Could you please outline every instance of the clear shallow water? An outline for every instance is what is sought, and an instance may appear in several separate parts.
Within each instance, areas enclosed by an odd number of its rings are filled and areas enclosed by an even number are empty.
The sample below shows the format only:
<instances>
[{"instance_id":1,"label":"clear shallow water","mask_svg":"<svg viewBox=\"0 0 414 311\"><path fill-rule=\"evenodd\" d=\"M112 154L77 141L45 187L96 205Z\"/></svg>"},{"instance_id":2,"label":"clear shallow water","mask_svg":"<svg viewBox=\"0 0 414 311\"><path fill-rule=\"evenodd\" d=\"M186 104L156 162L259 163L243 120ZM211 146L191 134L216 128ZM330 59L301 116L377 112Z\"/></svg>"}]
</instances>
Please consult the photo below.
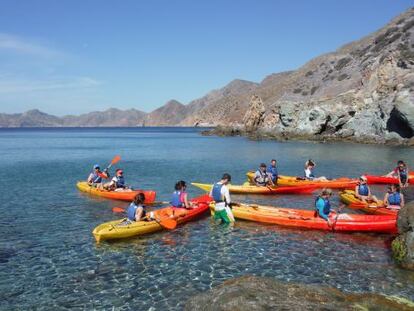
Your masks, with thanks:
<instances>
[{"instance_id":1,"label":"clear shallow water","mask_svg":"<svg viewBox=\"0 0 414 311\"><path fill-rule=\"evenodd\" d=\"M176 179L205 182L217 180L224 171L231 173L235 184L244 182L244 172L273 157L278 158L281 174L301 175L303 164L309 157L318 161L317 174L331 177L356 176L362 172L383 173L390 170L398 159L413 160L414 149L391 147L347 144L283 143L268 141L257 142L239 138L202 137L193 129L0 129L0 136L0 229L0 309L91 309L148 310L181 309L188 297L217 285L229 278L247 274L269 276L284 280L331 286L347 291L364 291L398 295L414 300L414 273L398 269L390 258L390 237L386 235L364 234L344 234L294 230L240 221L232 228L215 225L208 216L172 231L113 243L95 244L91 232L97 224L121 217L111 212L112 207L127 205L121 202L98 199L79 193L75 187L76 180L85 179L94 163L100 163L102 167L116 154L120 154L123 160L117 165L125 170L127 181L137 187L156 189L159 200L169 200ZM277 197L233 196L237 200L293 207L311 208L314 198L310 196L283 196ZM202 193L190 186L189 191L193 196ZM381 194L385 187L374 187L374 193ZM414 196L411 189L406 195L413 200Z\"/></svg>"}]
</instances>

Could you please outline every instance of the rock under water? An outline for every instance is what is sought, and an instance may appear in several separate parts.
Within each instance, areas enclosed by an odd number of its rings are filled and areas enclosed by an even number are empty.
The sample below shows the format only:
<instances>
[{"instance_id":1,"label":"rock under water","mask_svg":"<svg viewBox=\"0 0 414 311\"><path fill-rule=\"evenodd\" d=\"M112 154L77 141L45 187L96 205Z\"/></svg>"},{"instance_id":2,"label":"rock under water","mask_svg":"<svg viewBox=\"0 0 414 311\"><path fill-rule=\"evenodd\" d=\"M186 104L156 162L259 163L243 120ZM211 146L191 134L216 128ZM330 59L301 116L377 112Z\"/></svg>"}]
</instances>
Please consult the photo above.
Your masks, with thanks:
<instances>
[{"instance_id":1,"label":"rock under water","mask_svg":"<svg viewBox=\"0 0 414 311\"><path fill-rule=\"evenodd\" d=\"M245 276L229 280L207 292L198 295L189 299L185 307L186 311L236 311L283 310L386 310L390 311L397 310L414 310L414 303L402 298L385 296L377 294L347 294L333 288L305 285L279 281L275 279L252 276Z\"/></svg>"}]
</instances>

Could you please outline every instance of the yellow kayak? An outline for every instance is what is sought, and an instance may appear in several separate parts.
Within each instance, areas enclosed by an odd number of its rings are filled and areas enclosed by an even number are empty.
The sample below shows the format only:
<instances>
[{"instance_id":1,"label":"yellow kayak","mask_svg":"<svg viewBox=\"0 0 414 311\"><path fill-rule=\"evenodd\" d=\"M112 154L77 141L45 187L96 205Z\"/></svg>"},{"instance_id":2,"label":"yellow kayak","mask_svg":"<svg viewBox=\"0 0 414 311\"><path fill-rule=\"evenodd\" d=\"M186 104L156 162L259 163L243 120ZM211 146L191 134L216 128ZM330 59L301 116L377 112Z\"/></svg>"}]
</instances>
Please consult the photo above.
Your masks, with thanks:
<instances>
[{"instance_id":1,"label":"yellow kayak","mask_svg":"<svg viewBox=\"0 0 414 311\"><path fill-rule=\"evenodd\" d=\"M236 185L228 184L227 186L230 192L236 194L310 194L315 191L316 187L312 185L299 186L295 187L266 186L262 187L254 185L250 185L247 181L244 185ZM213 184L191 183L192 185L201 189L207 192L211 191Z\"/></svg>"},{"instance_id":2,"label":"yellow kayak","mask_svg":"<svg viewBox=\"0 0 414 311\"><path fill-rule=\"evenodd\" d=\"M353 188L358 183L358 179L352 179L345 177L329 180L304 180L294 176L279 175L277 184L280 186L301 186L312 185L318 188L323 188L344 189ZM246 175L249 182L253 183L255 172L249 171Z\"/></svg>"},{"instance_id":3,"label":"yellow kayak","mask_svg":"<svg viewBox=\"0 0 414 311\"><path fill-rule=\"evenodd\" d=\"M142 235L160 231L164 229L159 223L153 220L151 221L130 221L126 218L107 222L100 225L95 228L92 233L98 243L105 240L110 240L126 238ZM202 195L202 196L192 199L191 202L195 203L197 207L189 210L181 209L179 216L175 218L178 224L184 223L197 218L209 209L209 203L212 199L207 195ZM174 207L167 207L154 211L155 217L159 219L173 215Z\"/></svg>"},{"instance_id":4,"label":"yellow kayak","mask_svg":"<svg viewBox=\"0 0 414 311\"><path fill-rule=\"evenodd\" d=\"M365 202L355 197L355 191L351 190L346 190L339 193L340 200L351 208L361 210L365 212L370 214L387 215L396 215L399 209L385 207L384 202L380 200L376 203L377 202Z\"/></svg>"}]
</instances>

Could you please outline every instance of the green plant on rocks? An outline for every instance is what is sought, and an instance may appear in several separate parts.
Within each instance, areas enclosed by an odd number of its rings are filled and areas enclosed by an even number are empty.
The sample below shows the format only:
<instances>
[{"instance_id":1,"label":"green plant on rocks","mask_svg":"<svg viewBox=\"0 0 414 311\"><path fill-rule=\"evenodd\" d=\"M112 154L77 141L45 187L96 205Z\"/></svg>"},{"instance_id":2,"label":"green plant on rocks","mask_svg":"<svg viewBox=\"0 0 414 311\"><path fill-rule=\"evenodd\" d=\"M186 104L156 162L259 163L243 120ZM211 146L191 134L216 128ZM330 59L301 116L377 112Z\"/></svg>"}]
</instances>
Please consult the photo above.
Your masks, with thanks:
<instances>
[{"instance_id":1,"label":"green plant on rocks","mask_svg":"<svg viewBox=\"0 0 414 311\"><path fill-rule=\"evenodd\" d=\"M400 236L399 236L393 240L392 245L393 258L399 263L400 263L406 258L407 252L404 239Z\"/></svg>"}]
</instances>

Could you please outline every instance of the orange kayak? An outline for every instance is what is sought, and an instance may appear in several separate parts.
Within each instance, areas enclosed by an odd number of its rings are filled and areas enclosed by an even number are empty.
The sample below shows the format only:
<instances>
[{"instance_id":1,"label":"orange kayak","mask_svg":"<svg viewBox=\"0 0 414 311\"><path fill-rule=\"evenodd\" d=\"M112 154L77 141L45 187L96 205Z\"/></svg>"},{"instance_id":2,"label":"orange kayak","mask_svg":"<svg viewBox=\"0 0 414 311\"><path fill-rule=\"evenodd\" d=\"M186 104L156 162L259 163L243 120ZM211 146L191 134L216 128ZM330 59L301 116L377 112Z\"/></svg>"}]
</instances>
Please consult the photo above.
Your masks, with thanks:
<instances>
[{"instance_id":1,"label":"orange kayak","mask_svg":"<svg viewBox=\"0 0 414 311\"><path fill-rule=\"evenodd\" d=\"M101 190L91 186L85 181L79 181L76 185L79 190L88 194L105 198L117 200L128 201L132 201L138 193L144 193L145 197L145 204L149 204L154 202L156 197L156 192L151 190L135 190L115 191Z\"/></svg>"},{"instance_id":2,"label":"orange kayak","mask_svg":"<svg viewBox=\"0 0 414 311\"><path fill-rule=\"evenodd\" d=\"M322 181L309 180L305 180L299 177L291 176L279 175L278 182L278 186L313 186L316 188L320 188L343 189L351 189L355 187L359 180L345 177L330 180ZM253 183L255 172L250 171L246 174L249 181Z\"/></svg>"},{"instance_id":3,"label":"orange kayak","mask_svg":"<svg viewBox=\"0 0 414 311\"><path fill-rule=\"evenodd\" d=\"M341 214L331 213L330 218L333 224L332 227L328 225L327 221L319 217L315 217L313 210L305 210L285 208L281 208L269 206L242 204L238 204L232 206L232 211L235 218L240 219L265 223L274 224L290 227L331 231L356 232L370 232L393 233L397 233L396 221L396 217L392 215L367 215ZM214 212L214 204L210 204L210 208L212 215Z\"/></svg>"},{"instance_id":4,"label":"orange kayak","mask_svg":"<svg viewBox=\"0 0 414 311\"><path fill-rule=\"evenodd\" d=\"M392 215L396 216L399 209L385 207L384 202L380 201L376 203L374 202L365 202L355 197L355 191L351 190L346 190L338 194L340 198L343 203L347 204L349 208L361 210L365 212L370 214L385 215Z\"/></svg>"}]
</instances>

